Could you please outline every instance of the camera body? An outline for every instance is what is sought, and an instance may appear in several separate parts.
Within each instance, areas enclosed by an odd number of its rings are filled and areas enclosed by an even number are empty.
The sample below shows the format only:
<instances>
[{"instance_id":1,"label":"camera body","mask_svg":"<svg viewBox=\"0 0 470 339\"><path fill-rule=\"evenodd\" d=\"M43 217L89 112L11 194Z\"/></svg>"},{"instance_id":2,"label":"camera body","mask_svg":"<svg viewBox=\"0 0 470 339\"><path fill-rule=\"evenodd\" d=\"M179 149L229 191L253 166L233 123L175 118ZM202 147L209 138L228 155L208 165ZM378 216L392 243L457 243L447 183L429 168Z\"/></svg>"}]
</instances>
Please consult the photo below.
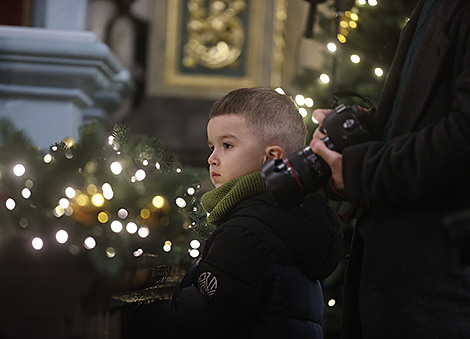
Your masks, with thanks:
<instances>
[{"instance_id":1,"label":"camera body","mask_svg":"<svg viewBox=\"0 0 470 339\"><path fill-rule=\"evenodd\" d=\"M331 176L331 171L327 163L313 152L309 146L303 149L290 155L286 158L282 159L270 159L263 166L261 170L261 174L267 185L281 206L288 208L299 206L307 195L317 191L324 186ZM325 117L322 126L322 132L327 135L322 140L327 147L341 153L346 147L364 142L372 139L371 135L365 127L363 123L367 118L367 113L365 113L357 106L349 106L342 104L335 107L333 111Z\"/></svg>"},{"instance_id":2,"label":"camera body","mask_svg":"<svg viewBox=\"0 0 470 339\"><path fill-rule=\"evenodd\" d=\"M341 153L346 147L358 144L373 139L363 123L370 118L357 105L349 106L342 104L335 107L333 112L325 116L322 126L323 131L327 136L324 141L329 148Z\"/></svg>"}]
</instances>

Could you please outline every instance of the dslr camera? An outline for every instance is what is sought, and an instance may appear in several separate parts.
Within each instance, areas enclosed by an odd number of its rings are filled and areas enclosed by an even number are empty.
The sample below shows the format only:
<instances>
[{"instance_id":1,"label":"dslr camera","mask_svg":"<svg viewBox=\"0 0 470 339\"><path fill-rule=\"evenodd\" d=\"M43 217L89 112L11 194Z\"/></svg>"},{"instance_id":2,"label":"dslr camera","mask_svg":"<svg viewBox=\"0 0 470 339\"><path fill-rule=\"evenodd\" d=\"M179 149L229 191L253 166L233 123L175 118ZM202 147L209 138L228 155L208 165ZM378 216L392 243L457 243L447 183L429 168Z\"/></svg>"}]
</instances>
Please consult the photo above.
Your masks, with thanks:
<instances>
[{"instance_id":1,"label":"dslr camera","mask_svg":"<svg viewBox=\"0 0 470 339\"><path fill-rule=\"evenodd\" d=\"M261 174L268 187L280 205L287 208L299 206L307 195L316 192L326 184L331 175L331 170L325 161L314 153L309 146L282 159L270 159L262 166ZM343 104L337 105L338 97L334 95L335 101L334 110L325 117L321 128L326 137L321 139L328 148L341 153L346 147L368 141L372 139L371 135L363 124L369 119L369 113L362 111L357 105L351 106ZM372 111L376 111L374 105L366 98L354 93L347 92L349 96L358 96L370 105Z\"/></svg>"}]
</instances>

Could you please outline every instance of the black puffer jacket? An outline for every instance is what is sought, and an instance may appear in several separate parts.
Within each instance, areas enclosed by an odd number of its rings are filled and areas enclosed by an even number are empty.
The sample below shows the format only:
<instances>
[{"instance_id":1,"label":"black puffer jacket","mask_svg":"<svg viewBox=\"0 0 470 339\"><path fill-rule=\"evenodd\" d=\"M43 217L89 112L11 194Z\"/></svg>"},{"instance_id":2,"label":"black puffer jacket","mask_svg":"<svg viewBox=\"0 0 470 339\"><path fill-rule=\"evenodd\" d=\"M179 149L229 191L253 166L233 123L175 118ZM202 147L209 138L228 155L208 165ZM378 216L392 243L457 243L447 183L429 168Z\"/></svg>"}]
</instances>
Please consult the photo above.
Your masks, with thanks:
<instances>
[{"instance_id":1,"label":"black puffer jacket","mask_svg":"<svg viewBox=\"0 0 470 339\"><path fill-rule=\"evenodd\" d=\"M246 200L237 205L222 221L207 241L201 258L191 269L181 283L181 287L172 300L141 306L134 314L134 332L138 338L159 338L158 333L164 338L322 338L322 330L319 324L323 314L323 296L318 279L323 279L333 272L341 257L342 240L341 225L336 215L319 195L313 195L306 200L302 207L288 211L278 208L270 192Z\"/></svg>"}]
</instances>

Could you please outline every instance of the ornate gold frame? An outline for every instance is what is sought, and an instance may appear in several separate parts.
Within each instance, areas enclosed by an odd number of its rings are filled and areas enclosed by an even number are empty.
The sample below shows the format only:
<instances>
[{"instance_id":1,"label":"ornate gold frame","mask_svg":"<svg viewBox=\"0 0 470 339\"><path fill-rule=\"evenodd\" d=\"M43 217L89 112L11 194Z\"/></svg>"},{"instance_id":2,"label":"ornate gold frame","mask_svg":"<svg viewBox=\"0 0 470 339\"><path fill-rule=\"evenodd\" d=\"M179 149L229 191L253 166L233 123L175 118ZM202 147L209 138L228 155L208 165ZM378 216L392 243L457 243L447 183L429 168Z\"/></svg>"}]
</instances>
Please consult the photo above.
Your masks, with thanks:
<instances>
[{"instance_id":1,"label":"ornate gold frame","mask_svg":"<svg viewBox=\"0 0 470 339\"><path fill-rule=\"evenodd\" d=\"M168 20L166 42L167 43L165 59L164 80L166 86L206 88L225 88L248 87L257 85L260 81L260 67L256 67L260 62L260 50L259 46L262 46L262 31L263 23L265 19L263 13L264 1L255 0L250 2L250 7L247 37L248 41L246 55L247 61L246 75L241 77L234 77L223 75L194 75L182 74L178 69L178 60L180 60L180 46L182 37L181 26L181 8L182 0L171 0L168 4Z\"/></svg>"}]
</instances>

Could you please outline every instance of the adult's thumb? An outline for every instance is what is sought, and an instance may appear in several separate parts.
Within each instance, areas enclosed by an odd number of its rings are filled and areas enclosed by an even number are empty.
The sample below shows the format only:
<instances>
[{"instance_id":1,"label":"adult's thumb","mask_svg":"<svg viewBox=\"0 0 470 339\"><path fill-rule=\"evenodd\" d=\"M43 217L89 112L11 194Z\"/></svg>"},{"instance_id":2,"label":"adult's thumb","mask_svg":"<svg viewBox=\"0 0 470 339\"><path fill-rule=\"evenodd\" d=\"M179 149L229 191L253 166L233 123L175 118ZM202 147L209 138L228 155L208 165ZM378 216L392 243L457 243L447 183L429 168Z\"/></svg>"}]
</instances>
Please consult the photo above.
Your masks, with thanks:
<instances>
[{"instance_id":1,"label":"adult's thumb","mask_svg":"<svg viewBox=\"0 0 470 339\"><path fill-rule=\"evenodd\" d=\"M335 152L334 152L327 147L322 141L318 139L315 139L311 141L310 146L313 152L319 156L323 159L328 163L329 163L329 159L332 159L332 157Z\"/></svg>"}]
</instances>

